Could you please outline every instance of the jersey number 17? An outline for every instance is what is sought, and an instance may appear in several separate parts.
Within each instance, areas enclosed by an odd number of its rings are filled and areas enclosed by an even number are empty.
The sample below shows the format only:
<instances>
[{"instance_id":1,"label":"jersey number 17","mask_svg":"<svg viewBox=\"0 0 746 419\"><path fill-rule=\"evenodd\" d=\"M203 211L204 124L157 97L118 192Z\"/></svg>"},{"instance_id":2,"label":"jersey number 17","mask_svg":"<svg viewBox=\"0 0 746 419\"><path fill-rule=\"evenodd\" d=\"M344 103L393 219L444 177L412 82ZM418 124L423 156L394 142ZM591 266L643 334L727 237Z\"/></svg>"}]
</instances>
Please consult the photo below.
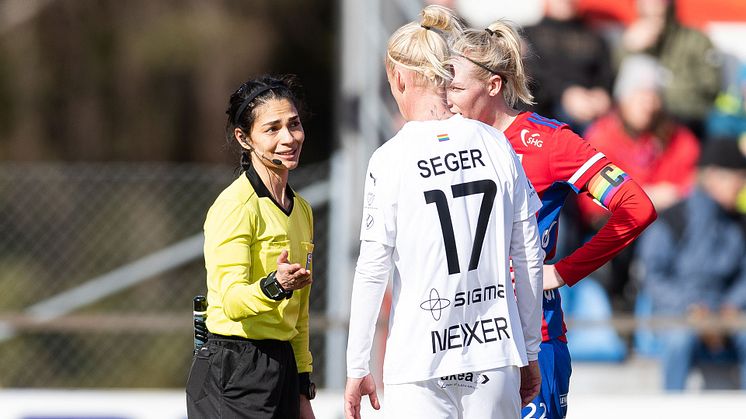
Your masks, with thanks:
<instances>
[{"instance_id":1,"label":"jersey number 17","mask_svg":"<svg viewBox=\"0 0 746 419\"><path fill-rule=\"evenodd\" d=\"M452 185L451 188L454 199L477 194L483 194L476 229L468 270L472 271L478 267L485 236L497 189L495 182L488 179ZM452 220L446 195L443 190L436 189L423 192L427 204L434 203L438 212L446 253L449 276L460 272L459 260Z\"/></svg>"}]
</instances>

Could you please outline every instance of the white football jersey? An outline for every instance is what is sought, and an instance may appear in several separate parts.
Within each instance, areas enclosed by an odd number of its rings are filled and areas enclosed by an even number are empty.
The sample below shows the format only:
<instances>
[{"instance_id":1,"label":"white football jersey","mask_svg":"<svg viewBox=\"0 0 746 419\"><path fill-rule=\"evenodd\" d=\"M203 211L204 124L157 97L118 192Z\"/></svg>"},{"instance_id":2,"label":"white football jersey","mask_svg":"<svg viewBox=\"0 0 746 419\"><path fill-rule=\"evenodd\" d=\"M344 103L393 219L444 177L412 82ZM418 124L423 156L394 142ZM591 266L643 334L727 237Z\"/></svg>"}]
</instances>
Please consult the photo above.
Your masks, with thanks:
<instances>
[{"instance_id":1,"label":"white football jersey","mask_svg":"<svg viewBox=\"0 0 746 419\"><path fill-rule=\"evenodd\" d=\"M379 148L370 159L366 177L361 240L380 243L393 248L393 297L384 365L384 382L392 384L418 381L465 372L510 366L523 366L527 364L526 349L519 311L509 269L509 254L514 221L534 218L541 204L509 142L502 133L485 124L456 115L446 120L408 122L394 137ZM357 290L353 295L353 309L348 346L348 363L367 361L369 349L358 342L370 342L371 336L355 336L369 332L368 325L359 324L354 312L359 304L380 304L380 301L366 301L366 293ZM538 328L540 324L540 297L530 310L538 310ZM537 258L543 258L539 246L536 239Z\"/></svg>"}]
</instances>

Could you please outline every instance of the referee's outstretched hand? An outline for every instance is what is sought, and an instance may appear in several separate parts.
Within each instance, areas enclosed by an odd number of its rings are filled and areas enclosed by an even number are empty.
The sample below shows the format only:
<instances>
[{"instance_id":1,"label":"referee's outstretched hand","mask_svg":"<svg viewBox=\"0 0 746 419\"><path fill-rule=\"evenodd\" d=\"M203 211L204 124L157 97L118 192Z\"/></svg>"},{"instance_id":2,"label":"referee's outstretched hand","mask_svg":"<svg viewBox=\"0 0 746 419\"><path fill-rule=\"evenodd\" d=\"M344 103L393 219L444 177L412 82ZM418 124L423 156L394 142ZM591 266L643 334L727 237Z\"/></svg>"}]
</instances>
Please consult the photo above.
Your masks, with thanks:
<instances>
[{"instance_id":1,"label":"referee's outstretched hand","mask_svg":"<svg viewBox=\"0 0 746 419\"><path fill-rule=\"evenodd\" d=\"M375 382L372 375L369 374L362 378L348 378L346 384L344 396L344 403L345 419L361 419L360 412L360 405L362 396L368 395L370 400L371 405L375 410L379 410L380 406L376 390Z\"/></svg>"},{"instance_id":2,"label":"referee's outstretched hand","mask_svg":"<svg viewBox=\"0 0 746 419\"><path fill-rule=\"evenodd\" d=\"M311 271L303 267L297 263L290 263L287 250L283 250L277 260L277 270L275 276L277 280L285 291L288 291L300 289L312 283Z\"/></svg>"}]
</instances>

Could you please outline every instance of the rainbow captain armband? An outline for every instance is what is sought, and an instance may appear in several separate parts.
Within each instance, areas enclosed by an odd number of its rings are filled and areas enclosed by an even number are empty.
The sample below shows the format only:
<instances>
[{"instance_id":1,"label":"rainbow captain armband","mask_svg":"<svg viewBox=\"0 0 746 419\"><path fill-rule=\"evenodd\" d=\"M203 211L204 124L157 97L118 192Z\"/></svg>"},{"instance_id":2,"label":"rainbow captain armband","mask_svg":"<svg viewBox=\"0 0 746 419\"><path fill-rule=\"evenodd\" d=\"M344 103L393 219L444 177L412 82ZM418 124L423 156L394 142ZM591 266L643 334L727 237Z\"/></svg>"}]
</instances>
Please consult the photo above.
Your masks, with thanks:
<instances>
[{"instance_id":1,"label":"rainbow captain armband","mask_svg":"<svg viewBox=\"0 0 746 419\"><path fill-rule=\"evenodd\" d=\"M607 209L612 198L620 187L625 183L631 179L629 175L617 166L613 164L609 164L601 169L598 173L594 175L588 183L588 190L593 197L601 203Z\"/></svg>"}]
</instances>

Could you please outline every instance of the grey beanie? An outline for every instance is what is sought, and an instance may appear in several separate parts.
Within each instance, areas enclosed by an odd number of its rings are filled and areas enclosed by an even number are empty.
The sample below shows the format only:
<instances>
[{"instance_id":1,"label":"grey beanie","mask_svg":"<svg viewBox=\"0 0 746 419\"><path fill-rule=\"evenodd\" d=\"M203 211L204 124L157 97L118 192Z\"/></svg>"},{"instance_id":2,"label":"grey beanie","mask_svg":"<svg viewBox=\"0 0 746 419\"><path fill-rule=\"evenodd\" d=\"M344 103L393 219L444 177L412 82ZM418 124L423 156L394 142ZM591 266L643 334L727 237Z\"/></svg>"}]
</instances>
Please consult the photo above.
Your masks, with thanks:
<instances>
[{"instance_id":1,"label":"grey beanie","mask_svg":"<svg viewBox=\"0 0 746 419\"><path fill-rule=\"evenodd\" d=\"M670 76L669 71L659 64L658 60L649 55L643 54L635 54L625 57L620 66L614 87L613 94L616 99L622 98L631 93L638 90L652 90L661 91L665 86Z\"/></svg>"}]
</instances>

